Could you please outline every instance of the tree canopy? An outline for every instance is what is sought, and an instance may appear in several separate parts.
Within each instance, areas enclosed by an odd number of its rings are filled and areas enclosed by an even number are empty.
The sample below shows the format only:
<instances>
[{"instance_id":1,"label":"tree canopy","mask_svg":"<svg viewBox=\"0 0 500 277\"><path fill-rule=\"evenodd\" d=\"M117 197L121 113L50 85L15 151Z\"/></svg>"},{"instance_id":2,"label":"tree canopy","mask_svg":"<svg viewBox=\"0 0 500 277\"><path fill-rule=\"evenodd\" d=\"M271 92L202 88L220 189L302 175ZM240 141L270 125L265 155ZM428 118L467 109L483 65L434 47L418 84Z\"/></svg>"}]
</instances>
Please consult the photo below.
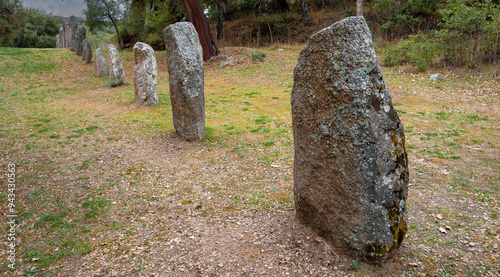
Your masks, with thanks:
<instances>
[{"instance_id":1,"label":"tree canopy","mask_svg":"<svg viewBox=\"0 0 500 277\"><path fill-rule=\"evenodd\" d=\"M101 30L107 25L111 23L114 27L116 32L119 43L120 48L124 48L124 44L117 25L117 21L122 17L123 13L122 9L121 4L126 4L127 2L111 0L85 0L87 8L84 12L86 19L86 24L89 28L90 33L96 30Z\"/></svg>"}]
</instances>

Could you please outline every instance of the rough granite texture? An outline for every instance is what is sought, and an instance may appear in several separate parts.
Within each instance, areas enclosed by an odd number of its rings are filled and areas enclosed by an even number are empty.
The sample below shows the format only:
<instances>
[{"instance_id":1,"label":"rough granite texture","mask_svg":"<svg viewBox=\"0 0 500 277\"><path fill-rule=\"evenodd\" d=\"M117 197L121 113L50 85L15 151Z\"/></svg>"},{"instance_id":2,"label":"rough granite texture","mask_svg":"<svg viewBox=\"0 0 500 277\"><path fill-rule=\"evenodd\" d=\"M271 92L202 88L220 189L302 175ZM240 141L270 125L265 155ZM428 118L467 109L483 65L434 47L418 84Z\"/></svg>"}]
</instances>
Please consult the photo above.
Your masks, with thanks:
<instances>
[{"instance_id":1,"label":"rough granite texture","mask_svg":"<svg viewBox=\"0 0 500 277\"><path fill-rule=\"evenodd\" d=\"M69 18L65 18L63 22L63 48L69 48Z\"/></svg>"},{"instance_id":2,"label":"rough granite texture","mask_svg":"<svg viewBox=\"0 0 500 277\"><path fill-rule=\"evenodd\" d=\"M77 47L77 43L76 32L78 28L78 25L74 16L72 16L69 18L68 25L68 36L69 41L68 43L70 52L71 51L76 51Z\"/></svg>"},{"instance_id":3,"label":"rough granite texture","mask_svg":"<svg viewBox=\"0 0 500 277\"><path fill-rule=\"evenodd\" d=\"M157 104L159 101L156 91L157 79L156 80L157 72L157 65L154 50L150 45L142 42L137 42L133 48L135 65L134 70L134 92L135 102L140 105L149 106Z\"/></svg>"},{"instance_id":4,"label":"rough granite texture","mask_svg":"<svg viewBox=\"0 0 500 277\"><path fill-rule=\"evenodd\" d=\"M85 27L81 26L77 28L76 35L76 55L78 56L82 56L83 46L83 41L86 37L86 31Z\"/></svg>"},{"instance_id":5,"label":"rough granite texture","mask_svg":"<svg viewBox=\"0 0 500 277\"><path fill-rule=\"evenodd\" d=\"M60 27L59 30L59 34L55 37L57 38L56 43L56 47L59 48L64 48L64 31L63 27Z\"/></svg>"},{"instance_id":6,"label":"rough granite texture","mask_svg":"<svg viewBox=\"0 0 500 277\"><path fill-rule=\"evenodd\" d=\"M102 49L100 47L95 50L95 65L96 75L99 76L105 76L109 75L109 68L106 60L103 53Z\"/></svg>"},{"instance_id":7,"label":"rough granite texture","mask_svg":"<svg viewBox=\"0 0 500 277\"><path fill-rule=\"evenodd\" d=\"M198 35L193 25L189 22L180 22L171 25L164 29L163 34L166 47L166 52L168 67L171 104L172 104L173 122L177 133L184 139L189 141L202 139L205 133L204 85L203 52Z\"/></svg>"},{"instance_id":8,"label":"rough granite texture","mask_svg":"<svg viewBox=\"0 0 500 277\"><path fill-rule=\"evenodd\" d=\"M113 88L114 87L125 84L125 74L123 66L117 49L113 44L109 44L107 48L108 56L109 57L111 61L110 80L110 84Z\"/></svg>"},{"instance_id":9,"label":"rough granite texture","mask_svg":"<svg viewBox=\"0 0 500 277\"><path fill-rule=\"evenodd\" d=\"M88 41L84 39L82 43L82 56L83 64L86 64L91 63L92 57L92 49Z\"/></svg>"},{"instance_id":10,"label":"rough granite texture","mask_svg":"<svg viewBox=\"0 0 500 277\"><path fill-rule=\"evenodd\" d=\"M61 36L59 34L57 35L56 36L56 48L63 48L61 47L62 43Z\"/></svg>"},{"instance_id":11,"label":"rough granite texture","mask_svg":"<svg viewBox=\"0 0 500 277\"><path fill-rule=\"evenodd\" d=\"M373 48L370 31L363 17L349 17L313 34L300 54L294 72L294 84L291 97L295 155L294 160L294 193L297 218L327 240L332 245L349 255L374 260L384 260L390 252L400 246L407 231L406 201L409 175L403 127L394 108Z\"/></svg>"}]
</instances>

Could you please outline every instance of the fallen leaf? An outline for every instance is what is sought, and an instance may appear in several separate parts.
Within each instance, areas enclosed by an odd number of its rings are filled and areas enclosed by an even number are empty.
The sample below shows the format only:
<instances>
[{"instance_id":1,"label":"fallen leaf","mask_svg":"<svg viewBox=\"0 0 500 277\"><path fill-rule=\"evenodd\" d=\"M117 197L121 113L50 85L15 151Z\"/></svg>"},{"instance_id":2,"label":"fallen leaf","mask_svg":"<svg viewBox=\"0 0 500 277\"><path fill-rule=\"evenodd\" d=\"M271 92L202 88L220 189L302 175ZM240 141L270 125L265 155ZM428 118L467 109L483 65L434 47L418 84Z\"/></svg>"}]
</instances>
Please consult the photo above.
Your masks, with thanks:
<instances>
[{"instance_id":1,"label":"fallen leaf","mask_svg":"<svg viewBox=\"0 0 500 277\"><path fill-rule=\"evenodd\" d=\"M436 217L441 220L445 217L441 214L438 214Z\"/></svg>"},{"instance_id":2,"label":"fallen leaf","mask_svg":"<svg viewBox=\"0 0 500 277\"><path fill-rule=\"evenodd\" d=\"M439 227L439 231L442 233L447 233L446 229L442 227Z\"/></svg>"}]
</instances>

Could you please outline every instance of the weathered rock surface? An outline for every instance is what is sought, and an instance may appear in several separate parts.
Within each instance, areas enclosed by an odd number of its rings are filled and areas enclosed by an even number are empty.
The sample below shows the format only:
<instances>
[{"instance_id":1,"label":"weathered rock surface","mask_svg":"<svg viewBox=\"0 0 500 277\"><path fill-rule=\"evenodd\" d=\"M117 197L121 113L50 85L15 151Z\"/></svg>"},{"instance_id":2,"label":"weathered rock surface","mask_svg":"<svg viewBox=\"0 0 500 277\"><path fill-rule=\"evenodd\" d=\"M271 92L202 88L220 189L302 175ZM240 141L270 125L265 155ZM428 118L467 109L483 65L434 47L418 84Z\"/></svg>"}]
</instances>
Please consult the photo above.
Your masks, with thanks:
<instances>
[{"instance_id":1,"label":"weathered rock surface","mask_svg":"<svg viewBox=\"0 0 500 277\"><path fill-rule=\"evenodd\" d=\"M64 37L63 39L64 34L63 27L60 27L59 29L59 33L56 37L56 48L64 48Z\"/></svg>"},{"instance_id":2,"label":"weathered rock surface","mask_svg":"<svg viewBox=\"0 0 500 277\"><path fill-rule=\"evenodd\" d=\"M102 49L100 47L95 50L95 65L96 75L99 76L105 76L109 75L109 68L106 60L103 53Z\"/></svg>"},{"instance_id":3,"label":"weathered rock surface","mask_svg":"<svg viewBox=\"0 0 500 277\"><path fill-rule=\"evenodd\" d=\"M110 83L112 87L113 87L126 84L125 79L125 74L123 66L117 49L113 44L109 44L107 48L108 56L109 57L111 62L110 79Z\"/></svg>"},{"instance_id":4,"label":"weathered rock surface","mask_svg":"<svg viewBox=\"0 0 500 277\"><path fill-rule=\"evenodd\" d=\"M170 94L172 109L174 127L181 138L189 141L202 139L205 133L204 85L203 53L197 32L192 24L188 22L180 22L171 25L164 29L163 33L166 49L169 76Z\"/></svg>"},{"instance_id":5,"label":"weathered rock surface","mask_svg":"<svg viewBox=\"0 0 500 277\"><path fill-rule=\"evenodd\" d=\"M441 74L433 74L430 76L430 80L435 81L443 79L444 76Z\"/></svg>"},{"instance_id":6,"label":"weathered rock surface","mask_svg":"<svg viewBox=\"0 0 500 277\"><path fill-rule=\"evenodd\" d=\"M68 35L69 43L68 41L70 51L76 51L77 44L76 41L76 33L78 26L76 19L73 15L69 18L68 25Z\"/></svg>"},{"instance_id":7,"label":"weathered rock surface","mask_svg":"<svg viewBox=\"0 0 500 277\"><path fill-rule=\"evenodd\" d=\"M77 56L81 56L82 55L83 47L83 41L86 37L86 31L85 27L81 26L77 28L76 35L76 54Z\"/></svg>"},{"instance_id":8,"label":"weathered rock surface","mask_svg":"<svg viewBox=\"0 0 500 277\"><path fill-rule=\"evenodd\" d=\"M134 90L135 102L140 105L149 106L157 104L159 100L156 92L157 78L156 80L157 72L157 67L156 60L153 48L147 44L142 42L138 42L133 46L135 64L134 73Z\"/></svg>"},{"instance_id":9,"label":"weathered rock surface","mask_svg":"<svg viewBox=\"0 0 500 277\"><path fill-rule=\"evenodd\" d=\"M301 52L294 73L294 84L291 97L295 152L294 161L294 193L297 218L346 254L377 260L384 260L390 252L400 246L407 231L406 201L409 175L403 127L394 108L374 51L370 31L363 17L349 17L314 34Z\"/></svg>"},{"instance_id":10,"label":"weathered rock surface","mask_svg":"<svg viewBox=\"0 0 500 277\"><path fill-rule=\"evenodd\" d=\"M63 22L63 48L68 48L69 46L69 18L65 18Z\"/></svg>"},{"instance_id":11,"label":"weathered rock surface","mask_svg":"<svg viewBox=\"0 0 500 277\"><path fill-rule=\"evenodd\" d=\"M92 49L90 45L87 40L84 39L82 43L82 56L83 64L86 64L91 63L92 57Z\"/></svg>"}]
</instances>

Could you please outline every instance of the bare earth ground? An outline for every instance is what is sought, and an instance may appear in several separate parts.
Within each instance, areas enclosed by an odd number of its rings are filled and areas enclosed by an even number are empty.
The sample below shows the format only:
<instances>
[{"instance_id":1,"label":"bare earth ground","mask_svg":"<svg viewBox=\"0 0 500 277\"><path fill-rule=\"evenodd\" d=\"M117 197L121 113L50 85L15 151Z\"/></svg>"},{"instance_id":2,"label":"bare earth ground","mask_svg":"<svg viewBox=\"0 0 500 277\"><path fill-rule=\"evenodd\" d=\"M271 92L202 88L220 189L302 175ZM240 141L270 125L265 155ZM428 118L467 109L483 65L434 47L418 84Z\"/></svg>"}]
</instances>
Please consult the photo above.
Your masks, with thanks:
<instances>
[{"instance_id":1,"label":"bare earth ground","mask_svg":"<svg viewBox=\"0 0 500 277\"><path fill-rule=\"evenodd\" d=\"M410 166L410 187L408 199L409 232L401 248L386 263L378 265L368 264L343 255L294 220L293 201L293 142L290 111L290 93L293 83L293 70L301 47L282 46L284 50L269 49L225 48L222 53L240 61L236 66L219 69L221 58L205 63L205 78L207 134L203 142L187 143L177 138L172 124L165 53L157 51L160 105L152 108L141 108L133 104L133 57L131 52L121 52L128 84L123 87L111 88L106 77L94 77L94 64L82 65L79 57L64 50L3 50L0 62L1 123L0 128L0 162L3 172L7 173L7 164L16 163L17 254L16 271L7 269L7 231L3 231L0 274L7 276L385 276L498 276L500 272L499 259L500 230L498 216L500 169L499 151L500 81L486 73L472 72L446 72L443 81L429 81L429 74L401 74L397 68L382 69L395 106L405 127ZM7 177L2 173L0 203L2 226L7 230ZM266 53L264 62L252 61L251 54Z\"/></svg>"}]
</instances>

